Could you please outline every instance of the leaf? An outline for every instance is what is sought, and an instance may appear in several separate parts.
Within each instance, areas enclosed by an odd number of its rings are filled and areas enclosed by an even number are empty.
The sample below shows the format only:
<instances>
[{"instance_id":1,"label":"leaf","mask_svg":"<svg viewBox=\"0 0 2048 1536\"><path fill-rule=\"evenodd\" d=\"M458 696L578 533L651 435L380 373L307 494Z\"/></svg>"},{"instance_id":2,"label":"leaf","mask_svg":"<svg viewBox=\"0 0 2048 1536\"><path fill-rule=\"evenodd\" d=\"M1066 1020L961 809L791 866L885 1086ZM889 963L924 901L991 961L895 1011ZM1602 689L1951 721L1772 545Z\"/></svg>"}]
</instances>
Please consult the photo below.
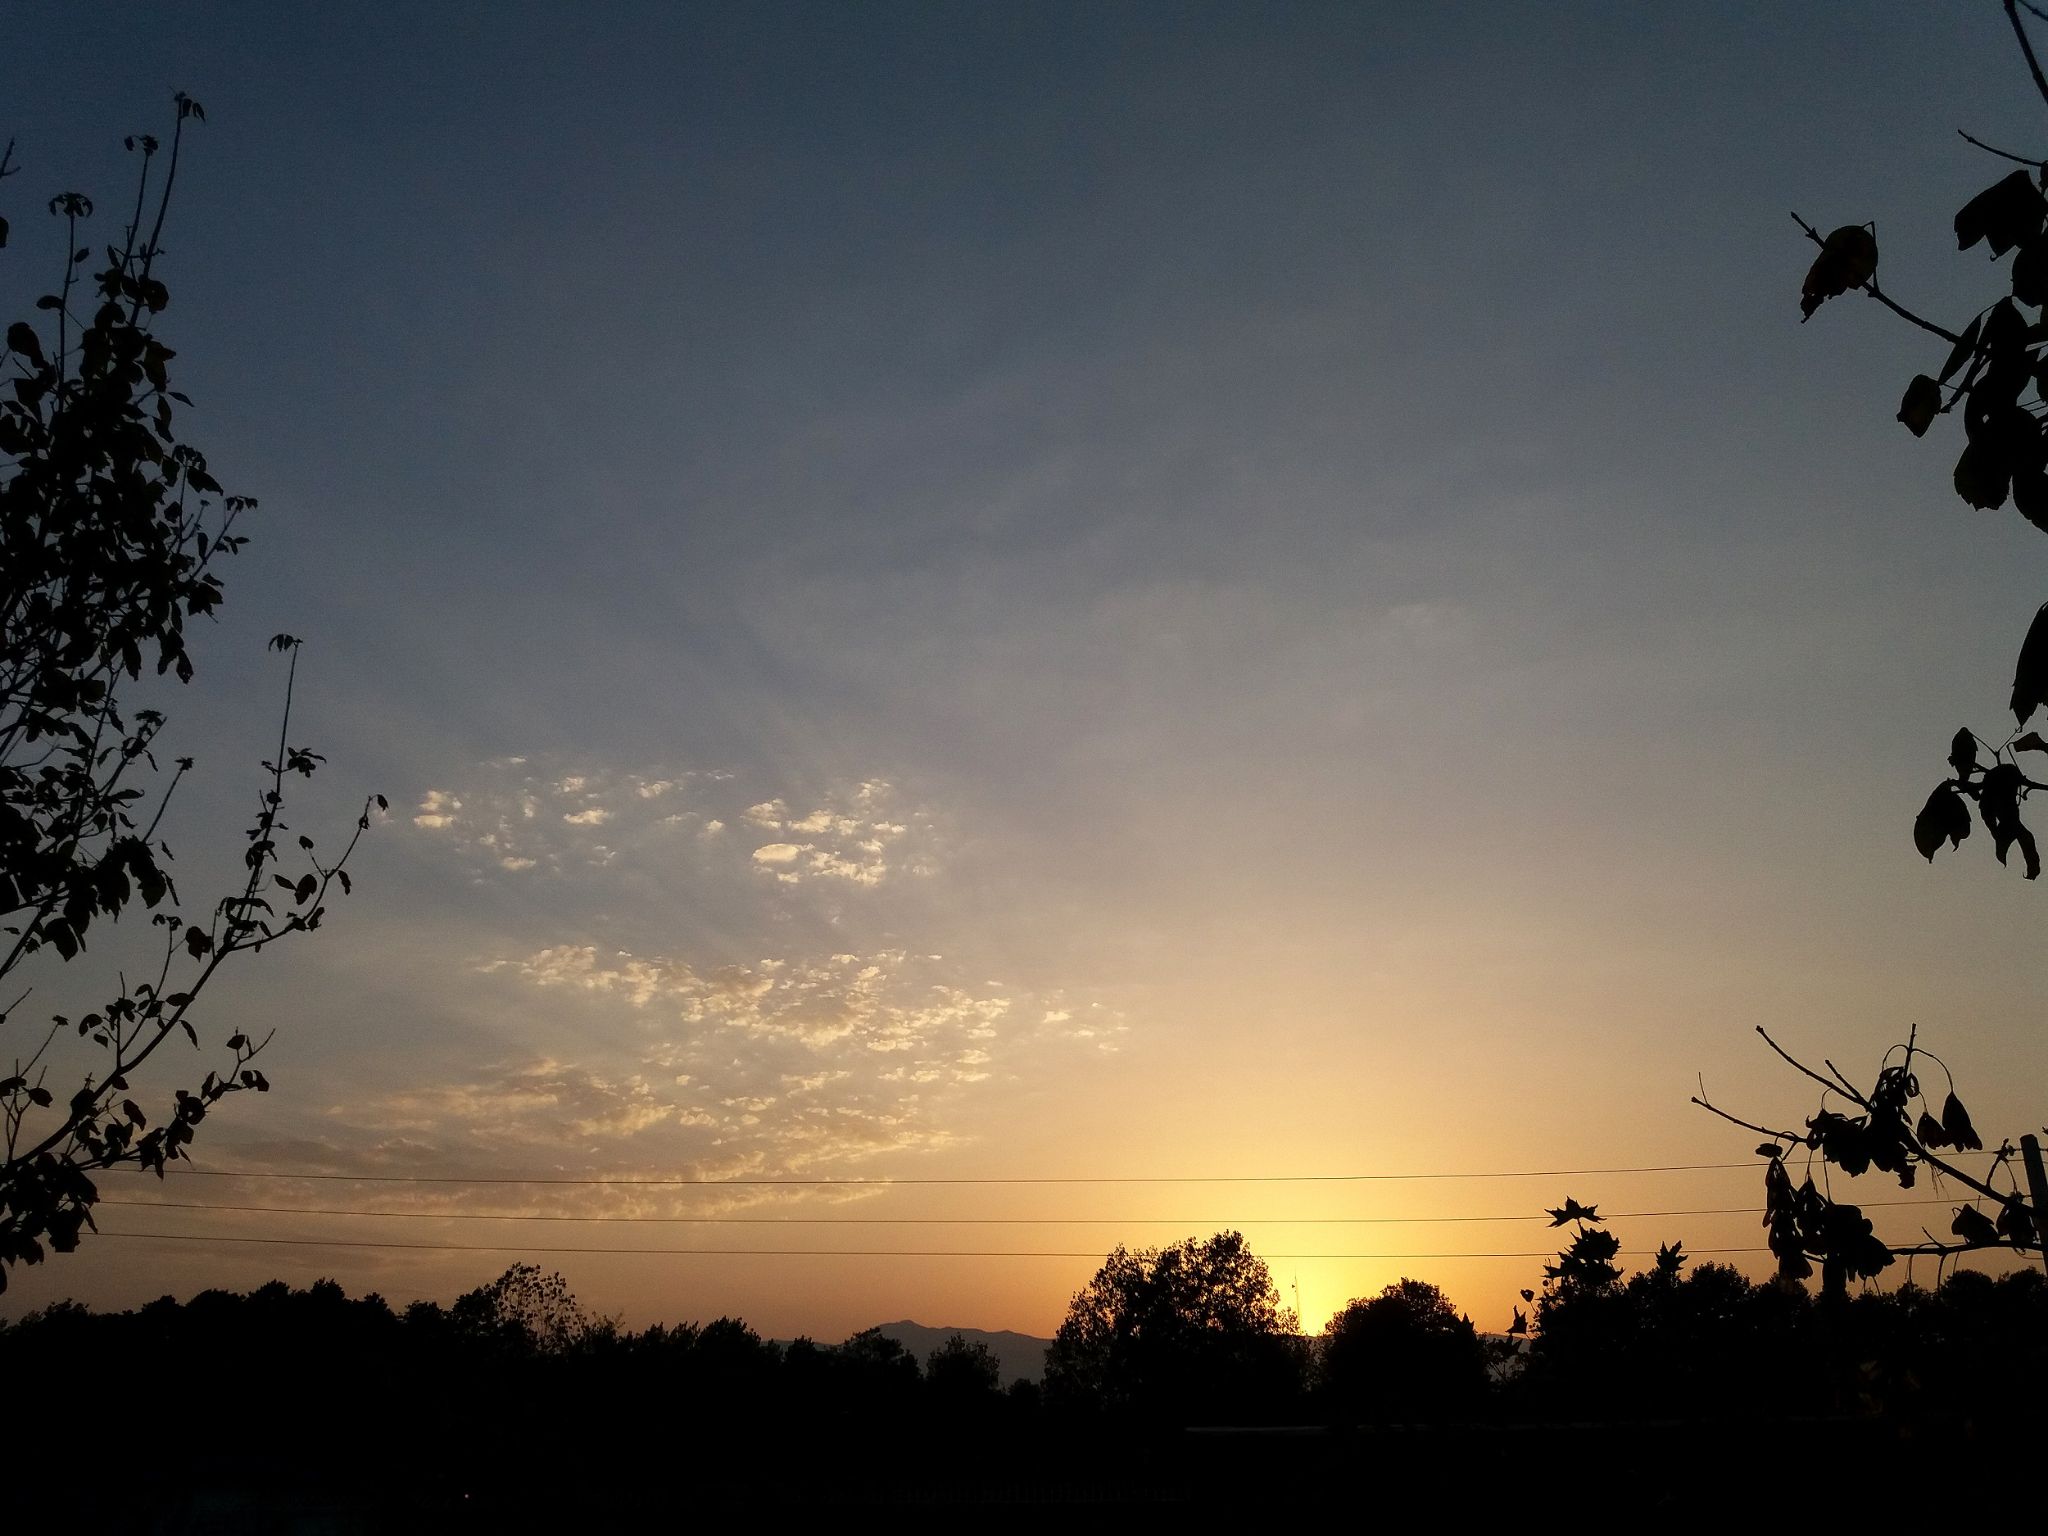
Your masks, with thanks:
<instances>
[{"instance_id":1,"label":"leaf","mask_svg":"<svg viewBox=\"0 0 2048 1536\"><path fill-rule=\"evenodd\" d=\"M2048 751L2048 743L2038 733L2030 731L2011 742L2012 750L2041 751Z\"/></svg>"},{"instance_id":2,"label":"leaf","mask_svg":"<svg viewBox=\"0 0 2048 1536\"><path fill-rule=\"evenodd\" d=\"M2017 723L2024 726L2036 707L2048 701L2048 603L2044 603L2037 611L2024 640L2017 660L2010 705Z\"/></svg>"},{"instance_id":3,"label":"leaf","mask_svg":"<svg viewBox=\"0 0 2048 1536\"><path fill-rule=\"evenodd\" d=\"M26 322L16 321L7 326L6 343L9 350L26 358L37 368L46 367L46 361L36 332Z\"/></svg>"},{"instance_id":4,"label":"leaf","mask_svg":"<svg viewBox=\"0 0 2048 1536\"><path fill-rule=\"evenodd\" d=\"M1974 1206L1966 1206L1957 1208L1950 1230L1969 1244L1981 1246L1998 1243L1998 1234L1993 1222Z\"/></svg>"},{"instance_id":5,"label":"leaf","mask_svg":"<svg viewBox=\"0 0 2048 1536\"><path fill-rule=\"evenodd\" d=\"M1951 747L1947 760L1955 770L1958 778L1967 778L1978 766L1976 753L1977 745L1975 734L1967 727L1959 729L1952 739Z\"/></svg>"},{"instance_id":6,"label":"leaf","mask_svg":"<svg viewBox=\"0 0 2048 1536\"><path fill-rule=\"evenodd\" d=\"M195 959L202 958L213 949L212 937L203 929L193 927L186 930L184 942L191 956Z\"/></svg>"},{"instance_id":7,"label":"leaf","mask_svg":"<svg viewBox=\"0 0 2048 1536\"><path fill-rule=\"evenodd\" d=\"M1968 803L1952 784L1944 783L1934 790L1913 823L1912 835L1915 848L1930 863L1945 841L1954 849L1970 834L1971 825Z\"/></svg>"},{"instance_id":8,"label":"leaf","mask_svg":"<svg viewBox=\"0 0 2048 1536\"><path fill-rule=\"evenodd\" d=\"M1875 274L1878 262L1878 252L1874 236L1867 226L1852 225L1839 227L1826 237L1820 254L1809 269L1802 287L1802 319L1809 319L1823 302L1869 282Z\"/></svg>"},{"instance_id":9,"label":"leaf","mask_svg":"<svg viewBox=\"0 0 2048 1536\"><path fill-rule=\"evenodd\" d=\"M1971 320L1954 345L1938 376L1938 382L1945 383L1974 355L1982 328L1982 316Z\"/></svg>"},{"instance_id":10,"label":"leaf","mask_svg":"<svg viewBox=\"0 0 2048 1536\"><path fill-rule=\"evenodd\" d=\"M1755 1147L1755 1155L1775 1160L1783 1156L1784 1149L1778 1142L1768 1142Z\"/></svg>"},{"instance_id":11,"label":"leaf","mask_svg":"<svg viewBox=\"0 0 2048 1536\"><path fill-rule=\"evenodd\" d=\"M1980 510L1995 510L2003 506L2009 493L2012 469L2009 459L1997 443L1973 441L1965 447L1953 470L1952 481L1956 494L1968 504Z\"/></svg>"},{"instance_id":12,"label":"leaf","mask_svg":"<svg viewBox=\"0 0 2048 1536\"><path fill-rule=\"evenodd\" d=\"M1597 1206L1582 1206L1574 1199L1568 1197L1563 1207L1547 1209L1547 1214L1552 1218L1551 1225L1556 1228L1574 1220L1585 1222L1601 1223L1604 1219L1597 1215Z\"/></svg>"},{"instance_id":13,"label":"leaf","mask_svg":"<svg viewBox=\"0 0 2048 1536\"><path fill-rule=\"evenodd\" d=\"M1966 1108L1952 1091L1945 1098L1941 1116L1942 1124L1950 1142L1957 1150L1970 1151L1981 1150L1983 1144L1971 1121Z\"/></svg>"},{"instance_id":14,"label":"leaf","mask_svg":"<svg viewBox=\"0 0 2048 1536\"><path fill-rule=\"evenodd\" d=\"M1897 417L1916 437L1924 436L1940 409L1942 401L1940 386L1935 380L1923 374L1915 376L1908 386L1902 401Z\"/></svg>"},{"instance_id":15,"label":"leaf","mask_svg":"<svg viewBox=\"0 0 2048 1536\"><path fill-rule=\"evenodd\" d=\"M2024 464L2014 470L2011 488L2014 507L2030 524L2044 532L2048 532L2048 472L2038 465Z\"/></svg>"},{"instance_id":16,"label":"leaf","mask_svg":"<svg viewBox=\"0 0 2048 1536\"><path fill-rule=\"evenodd\" d=\"M1931 1113L1923 1112L1920 1116L1915 1128L1915 1136L1924 1146L1937 1149L1944 1147L1948 1144L1946 1132L1942 1125Z\"/></svg>"},{"instance_id":17,"label":"leaf","mask_svg":"<svg viewBox=\"0 0 2048 1536\"><path fill-rule=\"evenodd\" d=\"M1960 250L1968 250L1981 240L1987 242L1993 259L2040 233L2044 212L2048 207L2027 171L2017 170L1976 196L1959 210L1953 222Z\"/></svg>"},{"instance_id":18,"label":"leaf","mask_svg":"<svg viewBox=\"0 0 2048 1536\"><path fill-rule=\"evenodd\" d=\"M2024 779L2017 765L2000 762L1987 771L1977 793L1978 810L1994 840L1994 853L2003 864L2011 847L2018 844L2023 854L2027 879L2038 878L2040 863L2033 835L2019 819L2018 803Z\"/></svg>"},{"instance_id":19,"label":"leaf","mask_svg":"<svg viewBox=\"0 0 2048 1536\"><path fill-rule=\"evenodd\" d=\"M2048 243L2038 238L2028 239L2021 247L2012 266L2012 284L2014 297L2023 303L2038 307L2048 302Z\"/></svg>"}]
</instances>

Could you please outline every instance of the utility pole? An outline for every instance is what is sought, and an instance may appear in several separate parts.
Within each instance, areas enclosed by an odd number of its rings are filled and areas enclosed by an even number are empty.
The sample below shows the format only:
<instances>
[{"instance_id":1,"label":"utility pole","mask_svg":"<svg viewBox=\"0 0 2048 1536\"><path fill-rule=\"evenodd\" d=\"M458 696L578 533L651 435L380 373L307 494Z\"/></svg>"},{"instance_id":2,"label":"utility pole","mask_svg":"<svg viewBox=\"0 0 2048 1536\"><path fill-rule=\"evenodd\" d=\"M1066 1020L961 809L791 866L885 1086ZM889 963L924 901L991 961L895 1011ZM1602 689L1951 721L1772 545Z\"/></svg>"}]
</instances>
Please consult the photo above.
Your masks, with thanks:
<instances>
[{"instance_id":1,"label":"utility pole","mask_svg":"<svg viewBox=\"0 0 2048 1536\"><path fill-rule=\"evenodd\" d=\"M2021 1136L2020 1142L2031 1202L2037 1252L2041 1256L2044 1268L2048 1268L2048 1233L2043 1232L2043 1225L2048 1222L2048 1171L2044 1171L2041 1143L2032 1133Z\"/></svg>"}]
</instances>

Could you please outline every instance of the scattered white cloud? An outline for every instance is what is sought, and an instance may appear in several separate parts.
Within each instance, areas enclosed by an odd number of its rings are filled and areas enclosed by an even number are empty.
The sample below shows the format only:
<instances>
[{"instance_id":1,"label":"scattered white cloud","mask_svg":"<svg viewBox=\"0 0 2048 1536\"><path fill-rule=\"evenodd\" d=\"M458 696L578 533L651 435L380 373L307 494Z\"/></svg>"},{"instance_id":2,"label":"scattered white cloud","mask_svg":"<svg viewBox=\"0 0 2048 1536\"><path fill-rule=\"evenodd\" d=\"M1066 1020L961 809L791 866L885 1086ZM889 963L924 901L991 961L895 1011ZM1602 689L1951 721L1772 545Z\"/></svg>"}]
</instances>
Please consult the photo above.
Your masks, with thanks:
<instances>
[{"instance_id":1,"label":"scattered white cloud","mask_svg":"<svg viewBox=\"0 0 2048 1536\"><path fill-rule=\"evenodd\" d=\"M672 766L656 772L622 773L503 758L477 766L470 785L426 790L412 820L421 831L436 833L453 853L470 855L474 874L481 879L545 867L560 877L582 869L667 858L664 878L735 879L750 868L776 877L759 885L764 892L817 882L826 890L869 890L905 873L934 871L935 838L927 809L897 807L895 793L884 779L863 779L804 795L802 815L792 815L786 796L748 796L733 773ZM759 847L726 847L722 836L734 825L786 834ZM656 834L695 828L693 861L676 867L676 846L657 843ZM583 840L600 828L607 829L604 845Z\"/></svg>"}]
</instances>

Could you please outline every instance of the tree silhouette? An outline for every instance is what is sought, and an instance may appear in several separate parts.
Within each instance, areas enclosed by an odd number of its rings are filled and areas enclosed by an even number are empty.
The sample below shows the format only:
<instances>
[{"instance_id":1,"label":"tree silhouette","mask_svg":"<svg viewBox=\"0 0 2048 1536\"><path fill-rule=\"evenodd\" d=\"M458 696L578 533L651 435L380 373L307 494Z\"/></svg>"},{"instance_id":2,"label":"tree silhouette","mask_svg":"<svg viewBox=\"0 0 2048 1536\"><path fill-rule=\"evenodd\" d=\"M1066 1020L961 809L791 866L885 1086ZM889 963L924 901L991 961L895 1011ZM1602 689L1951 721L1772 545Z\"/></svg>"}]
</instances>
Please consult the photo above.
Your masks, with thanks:
<instances>
[{"instance_id":1,"label":"tree silhouette","mask_svg":"<svg viewBox=\"0 0 2048 1536\"><path fill-rule=\"evenodd\" d=\"M969 1340L956 1332L927 1356L925 1379L934 1393L950 1403L966 1405L993 1398L1000 1388L1000 1363L986 1342Z\"/></svg>"},{"instance_id":2,"label":"tree silhouette","mask_svg":"<svg viewBox=\"0 0 2048 1536\"><path fill-rule=\"evenodd\" d=\"M53 962L77 962L95 931L140 900L158 934L143 978L108 977L103 1005L24 1038L0 1073L0 1289L9 1266L75 1248L98 1194L91 1173L126 1164L162 1171L185 1152L205 1114L226 1095L269 1087L255 1060L269 1039L229 1034L220 1066L152 1111L138 1102L137 1075L173 1036L200 1048L196 1000L225 961L321 926L331 886L347 891L353 837L330 863L301 835L285 873L285 778L312 775L322 757L289 741L298 640L281 634L271 645L288 656L284 716L243 849L244 880L201 921L184 918L161 823L189 757L161 776L155 753L166 719L157 708L126 709L121 694L151 671L184 683L194 675L185 625L220 605L219 562L243 546L239 525L255 501L224 493L199 452L175 434L176 409L191 403L168 382L173 352L154 332L169 293L157 268L186 125L204 120L200 105L180 93L169 147L146 135L125 141L141 160L131 215L97 271L82 232L94 205L78 192L49 199L64 235L61 281L35 302L42 321L8 324L0 367L9 389L0 402L0 980L8 992L0 1027L28 1028L20 1011ZM0 156L0 179L16 175L11 142ZM367 802L355 835L369 827Z\"/></svg>"},{"instance_id":3,"label":"tree silhouette","mask_svg":"<svg viewBox=\"0 0 2048 1536\"><path fill-rule=\"evenodd\" d=\"M1180 1422L1268 1416L1293 1400L1301 1388L1303 1361L1293 1312L1283 1309L1268 1270L1241 1234L1233 1231L1159 1248L1114 1250L1084 1289L1074 1295L1046 1357L1045 1391L1053 1404Z\"/></svg>"},{"instance_id":4,"label":"tree silhouette","mask_svg":"<svg viewBox=\"0 0 2048 1536\"><path fill-rule=\"evenodd\" d=\"M2048 533L2048 331L2039 312L2048 301L2048 162L1996 148L1963 132L1963 137L1998 158L2020 165L1967 202L1954 216L1954 231L1961 251L1983 246L1994 263L2009 255L2008 290L1955 330L1917 313L1888 295L1878 283L1879 248L1872 225L1843 225L1825 236L1796 213L1792 216L1820 250L1802 283L1801 316L1809 320L1826 301L1857 290L1947 346L1937 372L1916 374L1906 386L1896 418L1917 437L1925 437L1940 416L1961 415L1964 442L1951 474L1955 494L1974 508L1993 511L2008 504L2036 528ZM2022 768L2021 754L2048 753L2048 740L2025 727L2048 698L2048 603L2043 603L2031 620L2017 659L2009 698L2016 726L1996 741L1964 726L1952 739L1946 759L1952 773L1936 785L1912 824L1913 845L1930 862L1945 843L1955 849L1970 836L1973 808L2002 864L2017 847L2027 880L2041 874L2041 855L2020 811L2032 792L2043 787ZM2048 83L2021 14L2048 15L2024 0L2003 0L2003 7L2038 94L2048 103Z\"/></svg>"},{"instance_id":5,"label":"tree silhouette","mask_svg":"<svg viewBox=\"0 0 2048 1536\"><path fill-rule=\"evenodd\" d=\"M1354 1299L1326 1325L1319 1351L1321 1387L1331 1410L1345 1418L1386 1421L1429 1421L1468 1414L1475 1408L1487 1385L1486 1354L1471 1321L1457 1312L1443 1292L1428 1282L1403 1278L1369 1299Z\"/></svg>"}]
</instances>

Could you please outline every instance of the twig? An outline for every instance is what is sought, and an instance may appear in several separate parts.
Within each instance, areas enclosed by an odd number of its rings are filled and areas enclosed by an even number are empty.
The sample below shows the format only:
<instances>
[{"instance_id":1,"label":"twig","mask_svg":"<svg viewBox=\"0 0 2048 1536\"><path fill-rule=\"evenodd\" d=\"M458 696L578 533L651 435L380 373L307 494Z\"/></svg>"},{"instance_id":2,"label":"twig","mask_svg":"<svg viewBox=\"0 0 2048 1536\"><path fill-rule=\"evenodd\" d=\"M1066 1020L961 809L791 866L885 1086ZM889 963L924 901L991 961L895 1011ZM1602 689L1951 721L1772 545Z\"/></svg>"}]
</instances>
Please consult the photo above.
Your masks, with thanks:
<instances>
[{"instance_id":1,"label":"twig","mask_svg":"<svg viewBox=\"0 0 2048 1536\"><path fill-rule=\"evenodd\" d=\"M1782 1138L1796 1145L1805 1144L1806 1138L1786 1131L1774 1129L1744 1120L1714 1105L1702 1096L1691 1096L1690 1102L1740 1127L1770 1138Z\"/></svg>"},{"instance_id":2,"label":"twig","mask_svg":"<svg viewBox=\"0 0 2048 1536\"><path fill-rule=\"evenodd\" d=\"M2040 167L2048 162L2023 156L1991 145L1958 128L1958 135L1972 145L1995 156L2025 165Z\"/></svg>"},{"instance_id":3,"label":"twig","mask_svg":"<svg viewBox=\"0 0 2048 1536\"><path fill-rule=\"evenodd\" d=\"M2044 102L2048 102L2048 81L2036 56L2019 15L2016 0L2005 0L2004 9L2024 55L2036 87ZM2039 19L2048 19L2034 5L2028 4L2027 9Z\"/></svg>"}]
</instances>

